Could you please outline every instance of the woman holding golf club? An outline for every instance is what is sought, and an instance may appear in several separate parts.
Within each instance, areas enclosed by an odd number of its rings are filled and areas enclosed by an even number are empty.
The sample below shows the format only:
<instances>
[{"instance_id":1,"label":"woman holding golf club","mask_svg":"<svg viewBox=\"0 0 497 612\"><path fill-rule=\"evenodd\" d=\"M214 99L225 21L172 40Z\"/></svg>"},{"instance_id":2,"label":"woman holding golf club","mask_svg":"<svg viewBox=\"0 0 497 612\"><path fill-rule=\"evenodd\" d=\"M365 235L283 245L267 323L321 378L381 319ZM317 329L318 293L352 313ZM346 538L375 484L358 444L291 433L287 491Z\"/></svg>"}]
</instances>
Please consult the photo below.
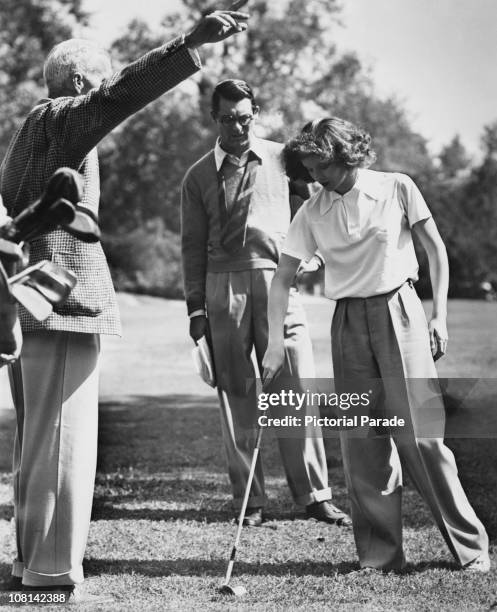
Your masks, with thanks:
<instances>
[{"instance_id":1,"label":"woman holding golf club","mask_svg":"<svg viewBox=\"0 0 497 612\"><path fill-rule=\"evenodd\" d=\"M320 182L321 188L301 208L292 222L272 284L269 303L269 344L263 361L265 385L279 373L283 363L283 321L291 282L302 260L308 260L318 248L325 261L325 294L336 302L331 331L333 364L336 386L351 385L373 389L368 416L391 418L401 416L405 426L381 430L381 435L370 428L354 428L340 432L345 474L351 500L354 534L361 568L371 567L382 570L401 570L405 564L402 542L401 505L402 465L427 503L444 538L459 565L471 571L489 571L488 535L469 503L460 483L453 454L443 443L445 415L434 362L445 353L448 340L446 322L448 279L448 263L446 250L430 212L418 188L408 176L398 173L384 173L366 169L375 159L369 135L347 121L334 117L311 121L285 147L287 170L291 177ZM433 295L433 313L428 325L413 284L418 278L418 265L411 235L416 234L428 257Z\"/></svg>"}]
</instances>

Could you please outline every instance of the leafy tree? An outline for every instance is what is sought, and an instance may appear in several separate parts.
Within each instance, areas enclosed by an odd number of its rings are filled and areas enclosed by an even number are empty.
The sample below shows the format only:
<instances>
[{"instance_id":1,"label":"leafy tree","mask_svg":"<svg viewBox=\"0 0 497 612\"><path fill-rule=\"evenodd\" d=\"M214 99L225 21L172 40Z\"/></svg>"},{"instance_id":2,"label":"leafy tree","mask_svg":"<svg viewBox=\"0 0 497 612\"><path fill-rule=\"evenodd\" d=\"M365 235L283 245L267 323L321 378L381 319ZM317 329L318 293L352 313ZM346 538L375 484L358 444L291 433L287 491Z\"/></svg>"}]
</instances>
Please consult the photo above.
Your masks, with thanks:
<instances>
[{"instance_id":1,"label":"leafy tree","mask_svg":"<svg viewBox=\"0 0 497 612\"><path fill-rule=\"evenodd\" d=\"M262 108L258 127L260 135L283 141L311 118L333 114L341 116L362 125L372 133L378 155L377 168L404 171L429 184L433 173L433 165L423 138L412 130L403 110L394 99L381 100L375 94L373 85L354 54L339 54L334 43L334 33L339 26L339 6L337 0L313 0L305 3L295 0L286 0L276 3L260 0L250 4L251 22L248 32L218 45L203 47L201 53L204 69L192 79L131 118L105 142L101 157L103 206L101 220L106 234L115 236L145 224L149 228L162 225L169 230L178 233L180 188L182 178L188 167L213 145L215 137L215 127L210 116L210 96L215 83L224 78L243 78L253 86ZM117 63L124 64L185 30L202 14L209 12L212 3L200 0L184 0L178 12L164 18L160 31L153 31L139 19L131 22L125 35L114 42L112 49ZM158 234L150 229L150 241Z\"/></svg>"},{"instance_id":2,"label":"leafy tree","mask_svg":"<svg viewBox=\"0 0 497 612\"><path fill-rule=\"evenodd\" d=\"M485 126L482 138L482 145L484 156L482 163L474 168L466 185L462 192L462 206L468 223L465 235L467 244L466 257L466 266L471 267L463 277L468 278L472 277L478 282L489 280L497 287L497 143L497 121L492 124ZM468 257L468 253L472 253L472 257Z\"/></svg>"},{"instance_id":3,"label":"leafy tree","mask_svg":"<svg viewBox=\"0 0 497 612\"><path fill-rule=\"evenodd\" d=\"M497 204L497 123L485 126L482 140L483 160L475 167L463 167L462 162L467 158L456 138L443 150L449 152L442 163L440 180L433 186L438 212L437 221L448 250L450 266L450 296L455 297L482 297L479 287L483 281L490 281L497 287Z\"/></svg>"},{"instance_id":4,"label":"leafy tree","mask_svg":"<svg viewBox=\"0 0 497 612\"><path fill-rule=\"evenodd\" d=\"M486 126L482 139L483 159L474 169L457 135L441 152L437 168L428 152L424 138L413 130L399 101L377 97L373 83L354 53L340 54L333 40L341 18L338 0L281 0L275 4L265 0L253 0L250 5L251 25L247 33L219 44L201 48L204 70L127 121L100 144L103 207L101 212L104 240L116 280L121 287L167 295L179 295L181 284L178 240L180 183L188 167L213 145L216 130L209 113L211 89L221 78L242 77L253 86L262 108L258 134L283 142L307 121L320 116L337 115L358 123L371 133L378 158L375 168L408 173L416 180L429 203L450 253L452 294L470 294L480 280L496 280L497 123ZM17 123L38 98L44 95L40 60L56 42L72 36L76 28L89 21L81 0L2 0L0 7L0 101L3 111L0 123L0 154L4 149ZM184 0L176 13L166 15L157 31L138 20L131 22L125 35L114 42L112 49L116 65L127 63L189 28L198 17L213 8L207 0ZM428 281L419 288L428 296Z\"/></svg>"},{"instance_id":5,"label":"leafy tree","mask_svg":"<svg viewBox=\"0 0 497 612\"><path fill-rule=\"evenodd\" d=\"M440 170L443 178L454 178L463 171L469 170L470 162L471 161L462 143L461 143L459 135L456 135L449 144L443 148L439 156L440 166Z\"/></svg>"},{"instance_id":6,"label":"leafy tree","mask_svg":"<svg viewBox=\"0 0 497 612\"><path fill-rule=\"evenodd\" d=\"M2 117L0 121L0 158L4 155L7 145L16 126L36 101L44 95L42 73L42 60L55 44L71 36L77 24L86 24L88 16L82 7L82 0L2 0L0 8L0 104L2 108Z\"/></svg>"},{"instance_id":7,"label":"leafy tree","mask_svg":"<svg viewBox=\"0 0 497 612\"><path fill-rule=\"evenodd\" d=\"M482 142L482 147L484 154L485 161L495 160L497 156L497 121L496 121L484 127L484 130L481 142Z\"/></svg>"},{"instance_id":8,"label":"leafy tree","mask_svg":"<svg viewBox=\"0 0 497 612\"><path fill-rule=\"evenodd\" d=\"M124 124L119 131L107 138L102 147L100 155L102 187L101 225L104 230L112 234L120 234L132 230L150 218L160 218L169 230L179 233L179 206L181 179L195 157L200 157L205 151L205 142L210 139L197 114L195 102L189 95L179 89L155 102Z\"/></svg>"},{"instance_id":9,"label":"leafy tree","mask_svg":"<svg viewBox=\"0 0 497 612\"><path fill-rule=\"evenodd\" d=\"M215 130L209 113L212 88L221 78L236 77L244 78L254 87L262 108L259 124L260 134L283 141L307 120L322 115L337 114L359 123L372 132L378 152L378 168L407 171L416 177L428 175L433 166L422 137L412 131L403 111L395 101L378 99L356 56L339 54L332 39L338 25L338 3L334 0L316 0L304 3L292 0L275 3L260 0L251 4L251 26L246 34L213 46L201 48L204 70L177 92L170 93L131 119L115 135L112 152L103 160L103 191L105 203L120 210L121 228L160 214L168 228L177 230L179 187L184 172L200 155L212 146ZM190 22L209 10L211 3L200 0L184 0L182 10L164 19L160 36L138 20L132 21L126 34L114 43L113 51L118 62L128 62L178 33L178 23L186 30ZM109 212L104 221L108 230L115 213ZM129 150L146 152L129 160ZM157 207L147 196L148 192L156 195ZM118 194L116 185L125 186Z\"/></svg>"},{"instance_id":10,"label":"leafy tree","mask_svg":"<svg viewBox=\"0 0 497 612\"><path fill-rule=\"evenodd\" d=\"M107 236L106 245L106 253L115 283L121 290L125 290L171 298L182 298L181 255L180 236L166 229L160 218L149 221L126 234Z\"/></svg>"}]
</instances>

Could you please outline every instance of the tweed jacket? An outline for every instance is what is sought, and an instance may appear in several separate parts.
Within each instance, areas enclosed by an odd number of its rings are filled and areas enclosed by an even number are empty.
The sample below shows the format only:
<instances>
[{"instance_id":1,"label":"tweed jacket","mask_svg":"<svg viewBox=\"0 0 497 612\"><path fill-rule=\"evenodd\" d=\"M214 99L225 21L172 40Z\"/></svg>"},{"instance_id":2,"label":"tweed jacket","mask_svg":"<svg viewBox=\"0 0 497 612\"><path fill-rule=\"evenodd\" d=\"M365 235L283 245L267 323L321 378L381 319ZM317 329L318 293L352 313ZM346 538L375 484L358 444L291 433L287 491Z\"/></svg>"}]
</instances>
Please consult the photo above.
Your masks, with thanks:
<instances>
[{"instance_id":1,"label":"tweed jacket","mask_svg":"<svg viewBox=\"0 0 497 612\"><path fill-rule=\"evenodd\" d=\"M197 54L189 51L183 44L184 38L180 37L150 52L104 81L100 86L84 95L41 100L31 111L11 141L0 171L0 190L9 214L16 215L40 195L47 180L58 167L67 166L80 172L84 180L84 196L81 204L98 213L100 190L99 170L96 144L122 121L198 70L200 66ZM121 330L116 300L108 266L100 243L85 244L60 229L32 241L30 253L30 265L46 258L76 273L78 282L66 303L57 307L46 321L38 322L22 308L20 314L23 331L46 329L88 333L119 334Z\"/></svg>"}]
</instances>

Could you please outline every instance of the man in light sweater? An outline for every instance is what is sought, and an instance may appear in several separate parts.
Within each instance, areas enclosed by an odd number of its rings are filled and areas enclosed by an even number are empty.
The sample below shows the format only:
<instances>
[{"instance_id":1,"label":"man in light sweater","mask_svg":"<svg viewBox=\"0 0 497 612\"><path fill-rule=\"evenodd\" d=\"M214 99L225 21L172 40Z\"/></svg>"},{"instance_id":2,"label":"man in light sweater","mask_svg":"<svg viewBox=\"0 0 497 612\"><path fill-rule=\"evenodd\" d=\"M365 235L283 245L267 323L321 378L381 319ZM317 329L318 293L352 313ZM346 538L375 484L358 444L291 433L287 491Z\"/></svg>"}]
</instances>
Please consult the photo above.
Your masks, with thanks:
<instances>
[{"instance_id":1,"label":"man in light sweater","mask_svg":"<svg viewBox=\"0 0 497 612\"><path fill-rule=\"evenodd\" d=\"M220 82L213 91L211 114L218 127L219 137L214 148L188 170L182 186L182 248L185 291L192 339L196 341L205 335L210 337L221 409L222 430L234 500L235 510L241 506L255 442L257 421L259 414L255 385L247 384L256 377L250 355L254 347L259 367L266 348L268 336L267 303L270 284L279 259L280 249L291 219L290 192L281 157L282 145L255 137L253 133L254 122L259 109L251 89L244 81L231 79ZM308 517L346 526L351 524L349 517L332 504L323 441L315 427L312 436L279 437L278 442L288 482L295 502L306 507ZM286 370L293 383L315 377L312 349L303 309L297 291L293 289L285 322ZM261 525L265 498L262 465L258 461L244 523L253 526Z\"/></svg>"}]
</instances>

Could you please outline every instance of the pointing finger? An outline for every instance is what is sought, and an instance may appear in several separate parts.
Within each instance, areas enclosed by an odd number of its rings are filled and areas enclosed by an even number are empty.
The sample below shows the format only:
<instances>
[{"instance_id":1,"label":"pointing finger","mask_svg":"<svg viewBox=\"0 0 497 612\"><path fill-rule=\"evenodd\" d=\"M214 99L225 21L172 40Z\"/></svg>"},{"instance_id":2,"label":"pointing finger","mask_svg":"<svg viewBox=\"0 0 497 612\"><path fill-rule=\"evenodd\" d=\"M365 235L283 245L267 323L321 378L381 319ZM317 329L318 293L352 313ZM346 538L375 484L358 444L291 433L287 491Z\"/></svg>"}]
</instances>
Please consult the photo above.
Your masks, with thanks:
<instances>
[{"instance_id":1,"label":"pointing finger","mask_svg":"<svg viewBox=\"0 0 497 612\"><path fill-rule=\"evenodd\" d=\"M248 3L248 0L237 0L230 5L228 10L231 11L229 12L237 11L242 7Z\"/></svg>"},{"instance_id":2,"label":"pointing finger","mask_svg":"<svg viewBox=\"0 0 497 612\"><path fill-rule=\"evenodd\" d=\"M246 20L250 17L248 13L232 11L223 11L219 13L226 16L229 16L237 20Z\"/></svg>"}]
</instances>

